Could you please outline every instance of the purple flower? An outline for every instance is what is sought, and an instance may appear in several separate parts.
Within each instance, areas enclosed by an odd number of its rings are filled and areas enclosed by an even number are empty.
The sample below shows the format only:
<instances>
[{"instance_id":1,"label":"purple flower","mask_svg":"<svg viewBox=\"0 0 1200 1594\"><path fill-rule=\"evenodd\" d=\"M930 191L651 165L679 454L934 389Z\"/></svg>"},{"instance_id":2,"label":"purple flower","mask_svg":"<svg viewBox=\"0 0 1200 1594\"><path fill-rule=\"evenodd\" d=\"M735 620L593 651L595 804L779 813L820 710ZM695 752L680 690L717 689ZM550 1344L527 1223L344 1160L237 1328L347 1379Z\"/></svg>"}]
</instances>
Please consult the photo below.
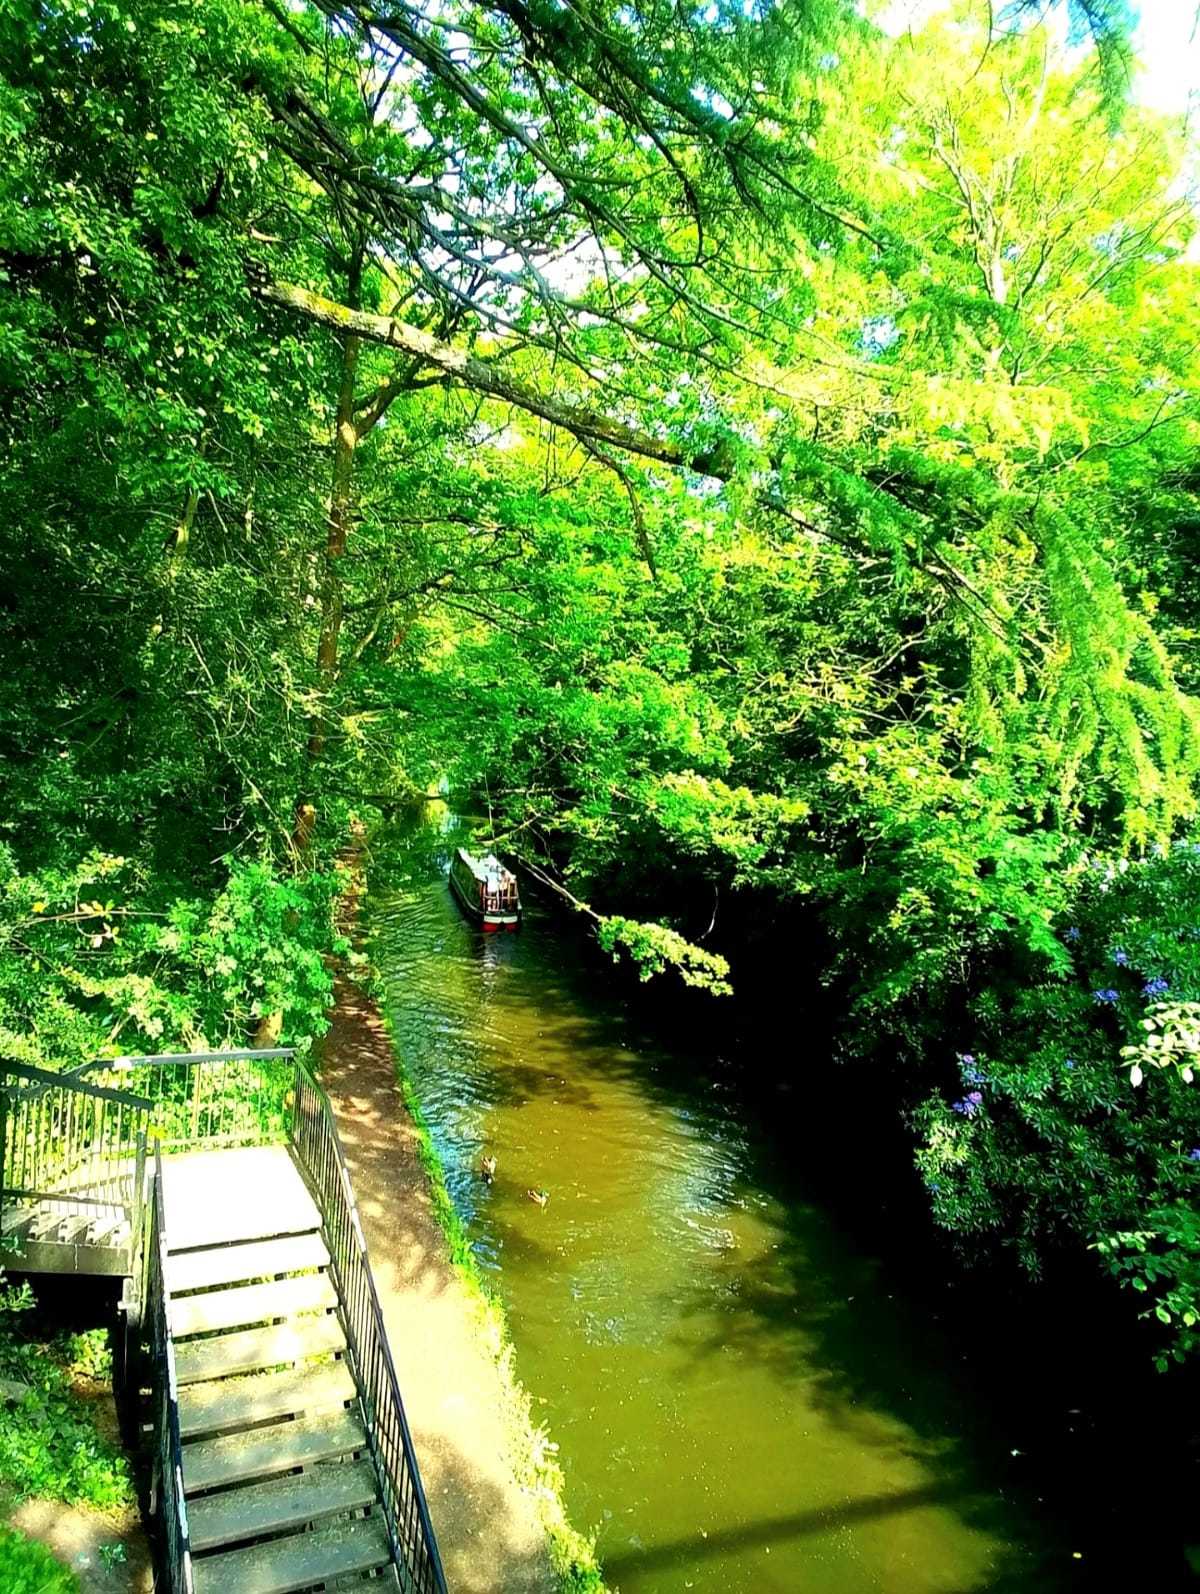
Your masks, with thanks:
<instances>
[{"instance_id":1,"label":"purple flower","mask_svg":"<svg viewBox=\"0 0 1200 1594\"><path fill-rule=\"evenodd\" d=\"M936 1183L930 1184L929 1188L932 1193L938 1193L940 1189L940 1184Z\"/></svg>"},{"instance_id":2,"label":"purple flower","mask_svg":"<svg viewBox=\"0 0 1200 1594\"><path fill-rule=\"evenodd\" d=\"M1112 960L1115 965L1123 967L1128 965L1129 961L1128 953L1123 948L1116 948L1112 954Z\"/></svg>"},{"instance_id":3,"label":"purple flower","mask_svg":"<svg viewBox=\"0 0 1200 1594\"><path fill-rule=\"evenodd\" d=\"M1066 1069L1074 1069L1076 1065L1074 1058L1067 1058L1064 1065Z\"/></svg>"},{"instance_id":4,"label":"purple flower","mask_svg":"<svg viewBox=\"0 0 1200 1594\"><path fill-rule=\"evenodd\" d=\"M977 1092L973 1092L965 1099L952 1104L952 1110L962 1116L973 1117L978 1110L983 1097Z\"/></svg>"},{"instance_id":5,"label":"purple flower","mask_svg":"<svg viewBox=\"0 0 1200 1594\"><path fill-rule=\"evenodd\" d=\"M1118 999L1118 992L1114 989L1108 988L1099 990L1093 992L1093 998L1096 1003L1101 1004L1114 1004Z\"/></svg>"},{"instance_id":6,"label":"purple flower","mask_svg":"<svg viewBox=\"0 0 1200 1594\"><path fill-rule=\"evenodd\" d=\"M1068 941L1075 942L1081 940L1081 929L1077 926L1071 926L1065 932L1065 937Z\"/></svg>"},{"instance_id":7,"label":"purple flower","mask_svg":"<svg viewBox=\"0 0 1200 1594\"><path fill-rule=\"evenodd\" d=\"M1153 977L1143 986L1143 995L1149 998L1157 998L1167 994L1170 988L1168 983L1163 977Z\"/></svg>"},{"instance_id":8,"label":"purple flower","mask_svg":"<svg viewBox=\"0 0 1200 1594\"><path fill-rule=\"evenodd\" d=\"M1200 1147L1194 1147L1187 1154L1188 1160L1200 1162Z\"/></svg>"},{"instance_id":9,"label":"purple flower","mask_svg":"<svg viewBox=\"0 0 1200 1594\"><path fill-rule=\"evenodd\" d=\"M976 1057L972 1054L959 1054L960 1070L964 1081L970 1084L980 1084L986 1082L985 1074L976 1066Z\"/></svg>"}]
</instances>

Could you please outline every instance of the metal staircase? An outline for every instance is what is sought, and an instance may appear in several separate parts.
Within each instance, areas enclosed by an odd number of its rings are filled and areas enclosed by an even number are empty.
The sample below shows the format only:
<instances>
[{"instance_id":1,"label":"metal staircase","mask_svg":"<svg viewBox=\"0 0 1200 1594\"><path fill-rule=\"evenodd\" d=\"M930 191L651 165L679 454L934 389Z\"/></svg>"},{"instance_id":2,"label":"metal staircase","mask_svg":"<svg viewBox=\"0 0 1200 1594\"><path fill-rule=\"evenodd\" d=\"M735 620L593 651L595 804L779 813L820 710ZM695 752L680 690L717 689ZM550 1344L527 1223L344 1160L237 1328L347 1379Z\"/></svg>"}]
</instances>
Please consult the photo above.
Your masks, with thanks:
<instances>
[{"instance_id":1,"label":"metal staircase","mask_svg":"<svg viewBox=\"0 0 1200 1594\"><path fill-rule=\"evenodd\" d=\"M0 1266L42 1272L83 1272L121 1276L132 1268L151 1103L126 1091L0 1059Z\"/></svg>"},{"instance_id":2,"label":"metal staircase","mask_svg":"<svg viewBox=\"0 0 1200 1594\"><path fill-rule=\"evenodd\" d=\"M127 1308L131 1334L142 1347L161 1587L175 1594L272 1594L376 1584L417 1594L445 1594L445 1584L347 1170L328 1099L309 1071L285 1049L266 1052L127 1059L102 1066L134 1089L120 1092L70 1076L45 1075L62 1098L75 1087L92 1100L120 1094L147 1119L133 1128L132 1153L96 1159L95 1148L117 1143L102 1126L85 1162L127 1180L129 1211ZM25 1120L3 1145L38 1139L29 1114L46 1112L0 1077L0 1111ZM0 1168L0 1211L25 1210L14 1194L33 1187L12 1183ZM148 1121L153 1156L136 1153ZM91 1200L75 1173L74 1199ZM88 1244L81 1227L71 1243Z\"/></svg>"}]
</instances>

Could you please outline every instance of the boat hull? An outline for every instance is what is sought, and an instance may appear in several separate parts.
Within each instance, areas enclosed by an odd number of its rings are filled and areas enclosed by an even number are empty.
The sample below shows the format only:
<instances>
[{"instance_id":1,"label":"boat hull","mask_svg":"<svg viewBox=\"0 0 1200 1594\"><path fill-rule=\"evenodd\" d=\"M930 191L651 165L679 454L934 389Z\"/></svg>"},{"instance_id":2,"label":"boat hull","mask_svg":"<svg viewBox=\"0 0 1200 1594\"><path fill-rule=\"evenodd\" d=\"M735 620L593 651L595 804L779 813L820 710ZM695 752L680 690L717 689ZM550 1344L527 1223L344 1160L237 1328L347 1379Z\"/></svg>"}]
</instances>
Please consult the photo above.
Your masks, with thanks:
<instances>
[{"instance_id":1,"label":"boat hull","mask_svg":"<svg viewBox=\"0 0 1200 1594\"><path fill-rule=\"evenodd\" d=\"M452 868L449 878L450 887L460 907L470 920L478 925L487 933L514 932L520 927L520 912L495 912L483 910L478 902L473 900Z\"/></svg>"}]
</instances>

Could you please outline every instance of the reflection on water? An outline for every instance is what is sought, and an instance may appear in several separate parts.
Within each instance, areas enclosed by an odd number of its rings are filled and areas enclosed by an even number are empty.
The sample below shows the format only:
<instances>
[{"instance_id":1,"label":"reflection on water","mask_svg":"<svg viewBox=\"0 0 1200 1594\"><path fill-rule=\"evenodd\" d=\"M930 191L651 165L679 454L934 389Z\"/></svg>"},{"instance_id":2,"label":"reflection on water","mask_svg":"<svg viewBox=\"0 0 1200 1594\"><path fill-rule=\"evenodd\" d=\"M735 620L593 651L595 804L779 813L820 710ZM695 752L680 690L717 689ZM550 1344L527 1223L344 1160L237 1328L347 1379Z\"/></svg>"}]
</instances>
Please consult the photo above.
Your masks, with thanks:
<instances>
[{"instance_id":1,"label":"reflection on water","mask_svg":"<svg viewBox=\"0 0 1200 1594\"><path fill-rule=\"evenodd\" d=\"M392 1023L483 1266L492 1271L508 1310L521 1373L562 1450L573 1521L596 1530L610 1583L626 1594L773 1591L783 1594L972 1594L1032 1594L1071 1586L1068 1555L998 1489L1002 1463L929 1315L901 1299L883 1269L804 1196L797 1169L737 1095L734 1069L719 1056L675 1049L645 1031L559 923L532 904L520 936L485 937L466 923L452 901L437 862L413 851L407 881L377 897L372 926ZM485 1150L498 1158L493 1186L476 1171ZM551 1192L544 1210L525 1197L530 1186Z\"/></svg>"}]
</instances>

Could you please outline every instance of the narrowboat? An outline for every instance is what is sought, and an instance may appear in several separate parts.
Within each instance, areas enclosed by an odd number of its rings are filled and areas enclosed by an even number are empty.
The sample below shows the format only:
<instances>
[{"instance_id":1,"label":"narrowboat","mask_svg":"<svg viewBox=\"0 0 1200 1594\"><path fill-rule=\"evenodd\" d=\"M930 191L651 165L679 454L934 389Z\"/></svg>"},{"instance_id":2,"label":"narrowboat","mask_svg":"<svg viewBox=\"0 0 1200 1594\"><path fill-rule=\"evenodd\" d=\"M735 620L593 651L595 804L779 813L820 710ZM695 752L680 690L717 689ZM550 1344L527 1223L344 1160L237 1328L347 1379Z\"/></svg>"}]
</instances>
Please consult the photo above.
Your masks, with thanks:
<instances>
[{"instance_id":1,"label":"narrowboat","mask_svg":"<svg viewBox=\"0 0 1200 1594\"><path fill-rule=\"evenodd\" d=\"M464 911L486 931L517 930L520 918L520 904L516 877L492 854L478 859L460 847L453 858L450 873L450 884Z\"/></svg>"}]
</instances>

